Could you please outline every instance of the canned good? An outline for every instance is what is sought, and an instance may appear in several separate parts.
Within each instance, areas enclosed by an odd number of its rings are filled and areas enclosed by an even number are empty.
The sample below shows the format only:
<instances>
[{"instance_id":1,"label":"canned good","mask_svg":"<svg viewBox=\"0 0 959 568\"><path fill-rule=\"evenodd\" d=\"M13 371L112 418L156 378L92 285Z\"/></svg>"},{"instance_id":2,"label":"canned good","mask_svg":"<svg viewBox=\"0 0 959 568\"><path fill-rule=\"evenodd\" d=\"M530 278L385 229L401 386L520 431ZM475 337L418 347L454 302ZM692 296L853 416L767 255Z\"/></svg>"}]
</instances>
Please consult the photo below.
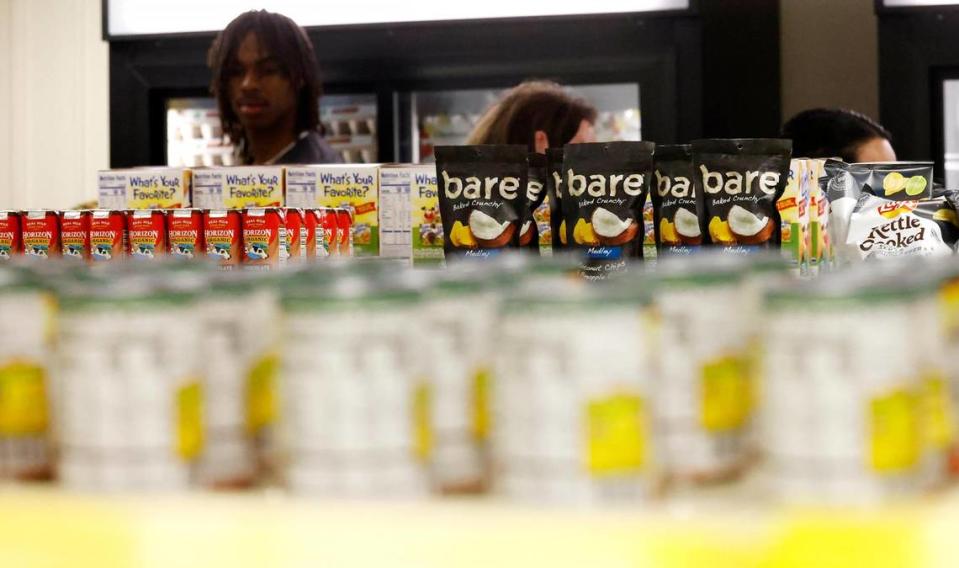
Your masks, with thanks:
<instances>
[{"instance_id":1,"label":"canned good","mask_svg":"<svg viewBox=\"0 0 959 568\"><path fill-rule=\"evenodd\" d=\"M0 262L8 260L13 256L22 253L21 229L21 218L20 213L13 211L0 211Z\"/></svg>"},{"instance_id":2,"label":"canned good","mask_svg":"<svg viewBox=\"0 0 959 568\"><path fill-rule=\"evenodd\" d=\"M550 286L537 285L535 289L507 299L503 305L500 339L496 347L497 358L495 391L494 447L498 488L510 498L526 501L586 505L640 502L655 495L660 484L654 414L654 383L646 347L648 343L642 323L643 301L635 297L610 295L557 278Z\"/></svg>"},{"instance_id":3,"label":"canned good","mask_svg":"<svg viewBox=\"0 0 959 568\"><path fill-rule=\"evenodd\" d=\"M61 312L57 357L60 458L59 474L67 487L97 490L160 490L183 489L189 485L193 463L203 444L202 405L199 375L199 327L194 293L157 287L149 276L115 275L96 282L78 282L65 288L60 295Z\"/></svg>"},{"instance_id":4,"label":"canned good","mask_svg":"<svg viewBox=\"0 0 959 568\"><path fill-rule=\"evenodd\" d=\"M105 210L95 210L91 212L90 233L91 259L96 262L118 260L125 255L127 231L125 215L121 211Z\"/></svg>"},{"instance_id":5,"label":"canned good","mask_svg":"<svg viewBox=\"0 0 959 568\"><path fill-rule=\"evenodd\" d=\"M241 212L234 210L211 210L204 213L203 233L207 256L217 262L221 268L237 266L241 261L242 245L241 246L242 227Z\"/></svg>"},{"instance_id":6,"label":"canned good","mask_svg":"<svg viewBox=\"0 0 959 568\"><path fill-rule=\"evenodd\" d=\"M151 260L166 253L167 245L166 215L163 211L152 209L154 210L140 210L130 211L127 216L129 248L129 254L132 259L141 260Z\"/></svg>"},{"instance_id":7,"label":"canned good","mask_svg":"<svg viewBox=\"0 0 959 568\"><path fill-rule=\"evenodd\" d=\"M282 422L288 439L286 481L292 492L342 496L410 497L428 493L427 467L432 443L429 427L430 388L420 374L416 339L421 335L416 326L420 303L417 292L387 286L383 273L374 281L351 271L328 272L306 276L283 292L283 321L284 351L281 375Z\"/></svg>"},{"instance_id":8,"label":"canned good","mask_svg":"<svg viewBox=\"0 0 959 568\"><path fill-rule=\"evenodd\" d=\"M48 477L51 473L52 459L49 441L50 405L48 376L52 351L53 307L49 292L28 277L10 270L0 270L0 335L4 338L0 345L0 476L28 479Z\"/></svg>"},{"instance_id":9,"label":"canned good","mask_svg":"<svg viewBox=\"0 0 959 568\"><path fill-rule=\"evenodd\" d=\"M743 268L736 260L700 254L693 257L680 257L662 260L657 264L657 272L647 284L653 289L655 367L657 371L655 415L663 453L664 466L671 481L679 483L699 483L730 479L743 472L748 464L751 416L754 406L748 367L749 314L742 301Z\"/></svg>"},{"instance_id":10,"label":"canned good","mask_svg":"<svg viewBox=\"0 0 959 568\"><path fill-rule=\"evenodd\" d=\"M192 259L198 257L205 249L203 225L203 212L197 209L174 209L167 212L167 237L170 255L176 258L183 258Z\"/></svg>"},{"instance_id":11,"label":"canned good","mask_svg":"<svg viewBox=\"0 0 959 568\"><path fill-rule=\"evenodd\" d=\"M58 212L50 210L32 210L24 213L21 220L22 224L21 240L23 244L25 256L43 259L60 256L60 232Z\"/></svg>"},{"instance_id":12,"label":"canned good","mask_svg":"<svg viewBox=\"0 0 959 568\"><path fill-rule=\"evenodd\" d=\"M782 500L839 503L868 503L916 493L924 484L926 413L920 375L922 350L910 346L902 333L920 333L925 341L935 330L917 328L916 290L904 286L874 282L869 274L830 275L814 285L796 286L769 292L765 341L763 404L763 437L772 488ZM809 340L809 329L817 330L814 344L806 351L794 347Z\"/></svg>"},{"instance_id":13,"label":"canned good","mask_svg":"<svg viewBox=\"0 0 959 568\"><path fill-rule=\"evenodd\" d=\"M287 238L284 214L282 210L275 208L251 208L243 211L242 218L242 234L245 255L243 262L247 267L277 268L287 263Z\"/></svg>"},{"instance_id":14,"label":"canned good","mask_svg":"<svg viewBox=\"0 0 959 568\"><path fill-rule=\"evenodd\" d=\"M75 211L65 211L61 213L61 244L63 257L84 261L89 261L91 256L90 235L90 211Z\"/></svg>"}]
</instances>

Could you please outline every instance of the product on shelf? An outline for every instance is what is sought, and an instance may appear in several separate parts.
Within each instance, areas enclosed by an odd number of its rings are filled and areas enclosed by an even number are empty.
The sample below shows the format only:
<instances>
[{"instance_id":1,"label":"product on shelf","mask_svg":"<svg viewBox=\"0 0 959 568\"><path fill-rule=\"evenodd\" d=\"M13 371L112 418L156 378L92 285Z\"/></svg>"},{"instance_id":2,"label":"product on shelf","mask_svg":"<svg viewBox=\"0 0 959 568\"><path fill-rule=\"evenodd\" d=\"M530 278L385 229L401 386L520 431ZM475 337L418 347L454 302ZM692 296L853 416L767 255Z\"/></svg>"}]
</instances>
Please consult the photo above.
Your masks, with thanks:
<instances>
[{"instance_id":1,"label":"product on shelf","mask_svg":"<svg viewBox=\"0 0 959 568\"><path fill-rule=\"evenodd\" d=\"M0 262L8 261L14 256L22 253L21 229L21 214L16 211L12 211L0 210Z\"/></svg>"},{"instance_id":2,"label":"product on shelf","mask_svg":"<svg viewBox=\"0 0 959 568\"><path fill-rule=\"evenodd\" d=\"M650 200L653 206L653 219L657 246L661 255L688 255L697 250L704 242L705 227L702 200L696 189L691 153L691 145L664 146L660 145L656 147L654 170L654 178L651 183Z\"/></svg>"},{"instance_id":3,"label":"product on shelf","mask_svg":"<svg viewBox=\"0 0 959 568\"><path fill-rule=\"evenodd\" d=\"M792 142L788 140L760 139L728 139L724 140L697 140L692 143L695 181L698 193L702 194L707 231L710 242L729 254L747 253L780 246L781 237L780 217L776 205L788 180Z\"/></svg>"},{"instance_id":4,"label":"product on shelf","mask_svg":"<svg viewBox=\"0 0 959 568\"><path fill-rule=\"evenodd\" d=\"M310 237L306 223L304 210L295 208L288 208L283 211L285 234L285 238L282 245L285 249L285 254L288 263L292 264L306 262L308 242Z\"/></svg>"},{"instance_id":5,"label":"product on shelf","mask_svg":"<svg viewBox=\"0 0 959 568\"><path fill-rule=\"evenodd\" d=\"M91 224L91 212L83 210L61 211L60 223L61 227L61 250L63 258L87 262L91 259L91 240L90 236Z\"/></svg>"},{"instance_id":6,"label":"product on shelf","mask_svg":"<svg viewBox=\"0 0 959 568\"><path fill-rule=\"evenodd\" d=\"M241 166L243 167L201 168L193 170L193 207L216 210L231 209L273 207L282 207L285 203L285 169L281 166Z\"/></svg>"},{"instance_id":7,"label":"product on shelf","mask_svg":"<svg viewBox=\"0 0 959 568\"><path fill-rule=\"evenodd\" d=\"M412 195L414 182L415 167L406 165L383 165L378 169L379 203L379 257L411 259L413 255L413 243L412 230L414 221L412 209L413 199Z\"/></svg>"},{"instance_id":8,"label":"product on shelf","mask_svg":"<svg viewBox=\"0 0 959 568\"><path fill-rule=\"evenodd\" d=\"M416 166L410 168L412 220L412 259L413 265L437 265L443 261L445 239L444 227L440 217L440 210L437 186L436 168L432 166Z\"/></svg>"},{"instance_id":9,"label":"product on shelf","mask_svg":"<svg viewBox=\"0 0 959 568\"><path fill-rule=\"evenodd\" d=\"M4 338L0 345L0 478L7 477L30 479L50 477L53 465L53 454L50 442L50 429L51 421L50 372L53 343L54 303L49 292L38 279L24 272L0 271L0 335Z\"/></svg>"},{"instance_id":10,"label":"product on shelf","mask_svg":"<svg viewBox=\"0 0 959 568\"><path fill-rule=\"evenodd\" d=\"M547 180L546 189L547 193L546 202L548 203L551 238L551 244L553 251L566 249L569 241L567 227L563 216L564 182L563 160L564 156L564 148L554 147L546 150L547 161Z\"/></svg>"},{"instance_id":11,"label":"product on shelf","mask_svg":"<svg viewBox=\"0 0 959 568\"><path fill-rule=\"evenodd\" d=\"M296 181L288 196L288 206L310 208L314 207L351 208L353 212L353 240L356 256L366 257L379 255L380 249L379 219L380 211L379 183L379 165L328 165L288 166L289 178Z\"/></svg>"},{"instance_id":12,"label":"product on shelf","mask_svg":"<svg viewBox=\"0 0 959 568\"><path fill-rule=\"evenodd\" d=\"M94 262L115 261L123 259L127 251L127 220L123 211L98 209L91 212L90 227L90 236L91 258Z\"/></svg>"},{"instance_id":13,"label":"product on shelf","mask_svg":"<svg viewBox=\"0 0 959 568\"><path fill-rule=\"evenodd\" d=\"M495 347L497 364L492 388L496 410L493 421L496 486L506 496L519 501L559 504L591 505L640 503L654 497L660 486L658 442L655 432L655 380L650 362L651 353L642 316L644 302L636 295L603 293L578 281L561 277L519 292L503 302L500 339Z\"/></svg>"},{"instance_id":14,"label":"product on shelf","mask_svg":"<svg viewBox=\"0 0 959 568\"><path fill-rule=\"evenodd\" d=\"M21 240L25 256L36 259L46 259L60 256L60 229L58 212L50 210L32 210L24 212L21 218Z\"/></svg>"},{"instance_id":15,"label":"product on shelf","mask_svg":"<svg viewBox=\"0 0 959 568\"><path fill-rule=\"evenodd\" d=\"M422 495L428 491L427 465L433 445L429 425L430 386L422 376L419 352L421 300L418 292L398 286L393 273L365 275L348 271L301 275L299 281L292 281L283 296L284 346L281 381L282 419L287 439L285 481L292 492L337 496L398 498Z\"/></svg>"},{"instance_id":16,"label":"product on shelf","mask_svg":"<svg viewBox=\"0 0 959 568\"><path fill-rule=\"evenodd\" d=\"M178 168L143 167L139 168L115 170L105 170L98 172L98 206L102 209L166 209L188 207L190 203L192 175L190 169Z\"/></svg>"},{"instance_id":17,"label":"product on shelf","mask_svg":"<svg viewBox=\"0 0 959 568\"><path fill-rule=\"evenodd\" d=\"M803 159L791 159L787 183L782 194L777 200L776 204L781 220L781 243L784 256L790 263L794 272L800 275L808 275L808 265L809 251L807 247L809 241L810 203L810 178L811 172L809 162Z\"/></svg>"},{"instance_id":18,"label":"product on shelf","mask_svg":"<svg viewBox=\"0 0 959 568\"><path fill-rule=\"evenodd\" d=\"M261 209L257 208L252 208L242 211L242 240L244 253L243 262L245 268L280 268L288 262L288 256L285 213L281 210L274 208Z\"/></svg>"},{"instance_id":19,"label":"product on shelf","mask_svg":"<svg viewBox=\"0 0 959 568\"><path fill-rule=\"evenodd\" d=\"M167 254L167 239L166 212L157 210L135 210L128 213L127 218L127 223L129 250L129 257L134 260L152 260Z\"/></svg>"},{"instance_id":20,"label":"product on shelf","mask_svg":"<svg viewBox=\"0 0 959 568\"><path fill-rule=\"evenodd\" d=\"M339 256L349 257L354 256L356 247L357 231L369 230L369 226L356 226L355 221L356 213L351 207L336 207L334 210L336 216L338 241L337 254ZM365 233L363 238L368 237L369 233Z\"/></svg>"},{"instance_id":21,"label":"product on shelf","mask_svg":"<svg viewBox=\"0 0 959 568\"><path fill-rule=\"evenodd\" d=\"M339 238L338 234L336 214L335 210L331 208L319 208L311 210L316 219L317 228L316 249L316 258L323 258L335 255Z\"/></svg>"},{"instance_id":22,"label":"product on shelf","mask_svg":"<svg viewBox=\"0 0 959 568\"><path fill-rule=\"evenodd\" d=\"M204 212L203 225L203 239L206 245L206 256L215 261L222 268L234 267L240 264L243 258L242 229L242 216L240 211L234 210L212 210Z\"/></svg>"},{"instance_id":23,"label":"product on shelf","mask_svg":"<svg viewBox=\"0 0 959 568\"><path fill-rule=\"evenodd\" d=\"M909 255L930 256L948 256L954 254L956 244L959 239L959 216L956 209L959 204L959 191L950 191L940 197L911 201L893 201L865 193L861 195L849 219L849 227L845 242L848 250L855 250L861 260L881 258L895 258Z\"/></svg>"},{"instance_id":24,"label":"product on shelf","mask_svg":"<svg viewBox=\"0 0 959 568\"><path fill-rule=\"evenodd\" d=\"M652 175L654 144L649 142L614 142L616 143L570 144L565 147L563 167L565 171L565 184L563 198L563 214L570 240L569 246L585 253L586 258L582 272L588 280L604 280L627 269L627 263L642 258L645 233L643 211Z\"/></svg>"},{"instance_id":25,"label":"product on shelf","mask_svg":"<svg viewBox=\"0 0 959 568\"><path fill-rule=\"evenodd\" d=\"M167 212L167 239L169 247L169 253L173 258L184 259L198 259L203 257L206 250L204 238L203 213L200 209L175 209Z\"/></svg>"},{"instance_id":26,"label":"product on shelf","mask_svg":"<svg viewBox=\"0 0 959 568\"><path fill-rule=\"evenodd\" d=\"M529 168L526 188L525 205L519 225L519 245L524 248L536 254L540 253L540 226L535 216L542 206L546 197L547 162L545 154L535 153L528 154L528 162Z\"/></svg>"},{"instance_id":27,"label":"product on shelf","mask_svg":"<svg viewBox=\"0 0 959 568\"><path fill-rule=\"evenodd\" d=\"M97 280L77 280L64 286L59 293L60 315L58 322L56 378L56 399L60 478L67 487L88 490L129 491L185 489L190 483L192 464L203 446L202 397L199 381L200 336L195 289L171 285L147 274L122 274L118 272Z\"/></svg>"},{"instance_id":28,"label":"product on shelf","mask_svg":"<svg viewBox=\"0 0 959 568\"><path fill-rule=\"evenodd\" d=\"M526 203L526 190L528 175L527 149L522 145L482 146L439 146L435 148L439 203L445 238L444 245L446 258L489 257L506 248L519 247L519 228Z\"/></svg>"},{"instance_id":29,"label":"product on shelf","mask_svg":"<svg viewBox=\"0 0 959 568\"><path fill-rule=\"evenodd\" d=\"M810 169L809 228L810 247L809 268L809 275L814 277L831 267L833 257L832 248L832 242L829 237L829 203L822 180L825 175L825 159L812 159L808 161Z\"/></svg>"}]
</instances>

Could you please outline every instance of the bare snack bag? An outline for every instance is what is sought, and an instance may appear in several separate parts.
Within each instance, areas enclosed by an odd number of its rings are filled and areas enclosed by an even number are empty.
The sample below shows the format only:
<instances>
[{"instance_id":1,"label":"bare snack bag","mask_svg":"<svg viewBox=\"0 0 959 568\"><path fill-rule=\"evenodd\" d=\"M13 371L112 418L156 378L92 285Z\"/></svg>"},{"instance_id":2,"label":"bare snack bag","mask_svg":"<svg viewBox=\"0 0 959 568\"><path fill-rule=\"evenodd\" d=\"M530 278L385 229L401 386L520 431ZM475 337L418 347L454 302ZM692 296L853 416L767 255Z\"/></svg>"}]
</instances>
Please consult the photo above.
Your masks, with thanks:
<instances>
[{"instance_id":1,"label":"bare snack bag","mask_svg":"<svg viewBox=\"0 0 959 568\"><path fill-rule=\"evenodd\" d=\"M529 168L528 172L527 187L523 220L520 226L520 246L539 255L539 238L541 233L538 223L537 215L546 197L547 166L546 155L534 152L528 155L528 162Z\"/></svg>"},{"instance_id":2,"label":"bare snack bag","mask_svg":"<svg viewBox=\"0 0 959 568\"><path fill-rule=\"evenodd\" d=\"M626 271L628 259L642 259L644 230L642 213L651 178L655 145L650 142L609 142L611 143L566 144L563 164L565 188L562 201L569 247L585 251L586 259L582 269L583 276L590 280L604 280L618 272Z\"/></svg>"},{"instance_id":3,"label":"bare snack bag","mask_svg":"<svg viewBox=\"0 0 959 568\"><path fill-rule=\"evenodd\" d=\"M718 139L693 141L692 145L696 191L702 194L708 239L714 245L721 246L726 253L747 253L769 248L778 248L780 244L780 216L775 203L783 192L788 178L792 144L791 140L769 139Z\"/></svg>"},{"instance_id":4,"label":"bare snack bag","mask_svg":"<svg viewBox=\"0 0 959 568\"><path fill-rule=\"evenodd\" d=\"M520 226L523 221L526 199L528 172L527 148L521 145L476 145L472 146L439 146L435 148L440 214L445 234L444 249L447 258L464 257L490 257L505 248L519 246Z\"/></svg>"},{"instance_id":5,"label":"bare snack bag","mask_svg":"<svg viewBox=\"0 0 959 568\"><path fill-rule=\"evenodd\" d=\"M563 168L564 152L563 148L550 148L546 151L548 179L546 187L547 197L550 213L550 221L552 236L552 247L553 251L561 250L567 248L568 243L565 222L562 208L563 190Z\"/></svg>"},{"instance_id":6,"label":"bare snack bag","mask_svg":"<svg viewBox=\"0 0 959 568\"><path fill-rule=\"evenodd\" d=\"M654 165L654 177L649 195L653 205L653 216L657 249L661 255L688 255L695 251L703 242L705 227L703 222L702 205L694 181L691 146L687 145L656 146Z\"/></svg>"}]
</instances>

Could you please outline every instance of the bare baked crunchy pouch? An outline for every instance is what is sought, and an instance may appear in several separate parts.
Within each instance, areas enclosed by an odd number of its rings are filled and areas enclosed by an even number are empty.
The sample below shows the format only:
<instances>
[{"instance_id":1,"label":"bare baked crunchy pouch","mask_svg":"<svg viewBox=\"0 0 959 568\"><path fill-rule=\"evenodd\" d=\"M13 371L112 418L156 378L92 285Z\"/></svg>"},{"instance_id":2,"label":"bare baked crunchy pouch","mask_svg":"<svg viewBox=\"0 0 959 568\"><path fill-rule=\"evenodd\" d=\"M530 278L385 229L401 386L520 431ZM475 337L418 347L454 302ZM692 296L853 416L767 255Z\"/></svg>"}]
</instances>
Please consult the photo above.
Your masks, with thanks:
<instances>
[{"instance_id":1,"label":"bare baked crunchy pouch","mask_svg":"<svg viewBox=\"0 0 959 568\"><path fill-rule=\"evenodd\" d=\"M724 252L746 253L780 246L780 217L775 203L783 192L788 178L792 144L791 140L773 139L714 139L693 141L692 146L696 192L702 195L706 226L706 236L711 244L723 247Z\"/></svg>"},{"instance_id":2,"label":"bare baked crunchy pouch","mask_svg":"<svg viewBox=\"0 0 959 568\"><path fill-rule=\"evenodd\" d=\"M546 188L550 211L550 221L552 233L552 249L555 251L567 248L568 242L565 222L563 218L562 202L563 198L563 170L564 148L548 148L546 152L548 177Z\"/></svg>"},{"instance_id":3,"label":"bare baked crunchy pouch","mask_svg":"<svg viewBox=\"0 0 959 568\"><path fill-rule=\"evenodd\" d=\"M569 246L585 252L586 259L582 269L583 276L591 280L604 280L613 274L626 270L628 259L641 259L644 233L642 211L650 183L655 144L648 142L609 142L611 143L566 144L564 158L564 182L562 204Z\"/></svg>"},{"instance_id":4,"label":"bare baked crunchy pouch","mask_svg":"<svg viewBox=\"0 0 959 568\"><path fill-rule=\"evenodd\" d=\"M548 176L547 169L547 160L544 154L534 152L528 155L528 162L529 166L524 208L522 221L520 225L520 246L539 255L540 249L539 238L540 234L536 217L536 213L546 198L546 184Z\"/></svg>"},{"instance_id":5,"label":"bare baked crunchy pouch","mask_svg":"<svg viewBox=\"0 0 959 568\"><path fill-rule=\"evenodd\" d=\"M444 248L447 258L464 257L490 257L505 248L519 247L520 224L523 218L526 199L528 172L527 147L520 145L476 145L472 146L438 146L435 150L440 211L445 235Z\"/></svg>"},{"instance_id":6,"label":"bare baked crunchy pouch","mask_svg":"<svg viewBox=\"0 0 959 568\"><path fill-rule=\"evenodd\" d=\"M674 254L687 255L695 251L703 242L703 235L706 231L701 196L696 190L692 160L692 147L688 145L657 145L654 157L654 174L649 196L653 205L656 245L659 252L665 255Z\"/></svg>"}]
</instances>

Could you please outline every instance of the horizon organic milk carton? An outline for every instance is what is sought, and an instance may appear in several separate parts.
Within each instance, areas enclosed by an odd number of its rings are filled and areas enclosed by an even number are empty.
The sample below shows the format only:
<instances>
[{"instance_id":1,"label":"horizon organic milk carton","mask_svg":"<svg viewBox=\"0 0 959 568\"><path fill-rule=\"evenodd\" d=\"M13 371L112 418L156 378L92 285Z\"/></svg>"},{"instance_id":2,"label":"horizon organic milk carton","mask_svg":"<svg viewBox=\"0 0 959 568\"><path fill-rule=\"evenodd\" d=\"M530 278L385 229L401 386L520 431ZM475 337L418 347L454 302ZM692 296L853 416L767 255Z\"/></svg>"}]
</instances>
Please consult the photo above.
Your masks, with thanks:
<instances>
[{"instance_id":1,"label":"horizon organic milk carton","mask_svg":"<svg viewBox=\"0 0 959 568\"><path fill-rule=\"evenodd\" d=\"M60 222L61 226L61 251L64 258L86 261L90 261L90 212L81 210L62 211Z\"/></svg>"},{"instance_id":2,"label":"horizon organic milk carton","mask_svg":"<svg viewBox=\"0 0 959 568\"><path fill-rule=\"evenodd\" d=\"M203 212L198 209L177 209L167 212L167 236L169 253L172 257L180 259L189 259L198 258L206 251L203 236Z\"/></svg>"},{"instance_id":3,"label":"horizon organic milk carton","mask_svg":"<svg viewBox=\"0 0 959 568\"><path fill-rule=\"evenodd\" d=\"M242 229L241 212L234 210L205 211L203 221L203 237L206 247L206 253L209 258L217 261L221 269L231 269L240 263L242 258L241 233Z\"/></svg>"},{"instance_id":4,"label":"horizon organic milk carton","mask_svg":"<svg viewBox=\"0 0 959 568\"><path fill-rule=\"evenodd\" d=\"M344 207L351 208L353 213L353 242L356 256L378 256L380 252L379 191L379 165L368 164L334 165L323 165L287 166L287 172L289 183L289 199L287 205L293 207Z\"/></svg>"},{"instance_id":5,"label":"horizon organic milk carton","mask_svg":"<svg viewBox=\"0 0 959 568\"><path fill-rule=\"evenodd\" d=\"M263 269L277 268L286 264L288 257L286 227L283 211L276 208L249 208L242 213L242 237L244 253L243 262L246 268Z\"/></svg>"},{"instance_id":6,"label":"horizon organic milk carton","mask_svg":"<svg viewBox=\"0 0 959 568\"><path fill-rule=\"evenodd\" d=\"M126 219L123 211L97 209L91 212L90 235L91 259L96 262L121 260L126 254Z\"/></svg>"},{"instance_id":7,"label":"horizon organic milk carton","mask_svg":"<svg viewBox=\"0 0 959 568\"><path fill-rule=\"evenodd\" d=\"M230 209L240 209L250 207L282 207L285 202L285 171L283 166L246 166L242 167L200 168L193 171L193 207L215 210Z\"/></svg>"},{"instance_id":8,"label":"horizon organic milk carton","mask_svg":"<svg viewBox=\"0 0 959 568\"><path fill-rule=\"evenodd\" d=\"M140 168L98 171L98 206L102 209L171 209L189 207L190 201L192 175L191 170L184 168L146 167Z\"/></svg>"},{"instance_id":9,"label":"horizon organic milk carton","mask_svg":"<svg viewBox=\"0 0 959 568\"><path fill-rule=\"evenodd\" d=\"M59 217L56 211L48 210L32 210L24 213L22 217L22 226L21 239L23 244L25 256L35 258L47 258L60 256L60 238Z\"/></svg>"},{"instance_id":10,"label":"horizon organic milk carton","mask_svg":"<svg viewBox=\"0 0 959 568\"><path fill-rule=\"evenodd\" d=\"M0 211L0 262L10 260L11 256L22 254L21 229L21 216L19 212L11 211Z\"/></svg>"},{"instance_id":11,"label":"horizon organic milk carton","mask_svg":"<svg viewBox=\"0 0 959 568\"><path fill-rule=\"evenodd\" d=\"M167 234L164 211L148 210L146 211L131 211L128 215L128 232L129 254L132 259L143 260L151 260L166 254L167 244Z\"/></svg>"}]
</instances>

